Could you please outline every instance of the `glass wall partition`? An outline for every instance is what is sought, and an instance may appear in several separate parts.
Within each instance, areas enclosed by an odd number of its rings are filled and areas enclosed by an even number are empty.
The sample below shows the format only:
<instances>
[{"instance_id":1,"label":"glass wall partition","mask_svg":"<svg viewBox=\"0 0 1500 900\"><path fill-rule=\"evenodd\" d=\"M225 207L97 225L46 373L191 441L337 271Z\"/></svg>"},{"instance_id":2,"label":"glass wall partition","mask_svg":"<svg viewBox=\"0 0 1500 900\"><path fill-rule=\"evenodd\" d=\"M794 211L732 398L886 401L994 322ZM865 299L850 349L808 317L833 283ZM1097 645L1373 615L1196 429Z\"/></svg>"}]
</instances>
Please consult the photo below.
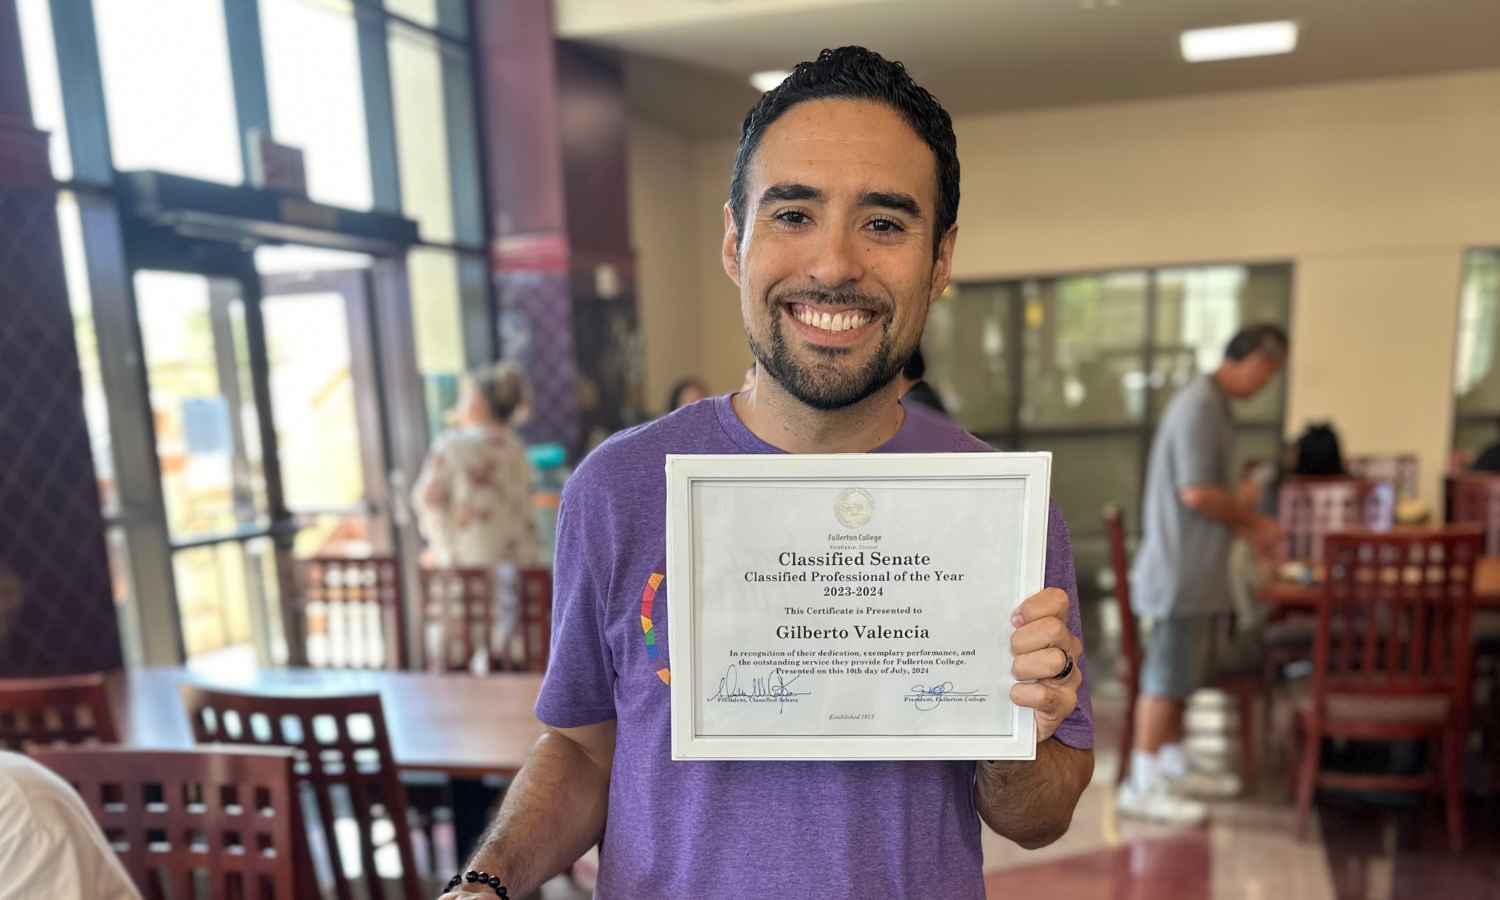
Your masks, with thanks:
<instances>
[{"instance_id":1,"label":"glass wall partition","mask_svg":"<svg viewBox=\"0 0 1500 900\"><path fill-rule=\"evenodd\" d=\"M1198 374L1215 370L1229 337L1242 325L1260 321L1288 325L1291 288L1290 265L1224 265L1082 274L951 286L932 307L923 341L927 378L958 423L1001 450L1048 451L1054 453L1053 495L1068 518L1081 590L1096 595L1108 558L1100 511L1109 502L1123 508L1130 534L1138 533L1141 494L1150 444L1162 412L1174 394ZM1255 398L1236 405L1238 469L1246 459L1275 459L1281 447L1285 374Z\"/></svg>"}]
</instances>

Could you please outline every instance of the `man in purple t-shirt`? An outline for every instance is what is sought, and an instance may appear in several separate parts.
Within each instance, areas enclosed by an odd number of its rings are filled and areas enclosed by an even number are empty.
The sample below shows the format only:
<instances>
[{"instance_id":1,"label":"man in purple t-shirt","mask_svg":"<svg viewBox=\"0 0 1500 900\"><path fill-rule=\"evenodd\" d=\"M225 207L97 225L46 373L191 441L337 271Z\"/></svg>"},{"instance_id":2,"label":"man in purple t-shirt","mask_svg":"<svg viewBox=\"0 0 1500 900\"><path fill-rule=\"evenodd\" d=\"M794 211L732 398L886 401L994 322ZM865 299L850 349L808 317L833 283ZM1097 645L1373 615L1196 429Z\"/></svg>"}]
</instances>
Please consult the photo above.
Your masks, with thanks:
<instances>
[{"instance_id":1,"label":"man in purple t-shirt","mask_svg":"<svg viewBox=\"0 0 1500 900\"><path fill-rule=\"evenodd\" d=\"M984 898L979 821L1026 848L1048 844L1063 834L1092 771L1092 722L1067 527L1054 505L1050 515L1044 590L1024 601L1015 614L1013 702L1036 710L1038 746L1034 762L673 762L670 753L671 628L666 615L664 458L667 454L987 451L991 448L935 414L910 413L899 401L902 367L919 343L929 306L948 283L959 193L955 136L947 112L900 67L858 47L825 52L763 97L745 121L725 216L723 263L740 290L744 327L759 369L753 389L696 403L609 440L589 457L565 487L559 520L552 657L536 710L548 729L513 784L494 824L468 866L472 878L445 897L523 896L601 841L598 900L761 898Z\"/></svg>"}]
</instances>

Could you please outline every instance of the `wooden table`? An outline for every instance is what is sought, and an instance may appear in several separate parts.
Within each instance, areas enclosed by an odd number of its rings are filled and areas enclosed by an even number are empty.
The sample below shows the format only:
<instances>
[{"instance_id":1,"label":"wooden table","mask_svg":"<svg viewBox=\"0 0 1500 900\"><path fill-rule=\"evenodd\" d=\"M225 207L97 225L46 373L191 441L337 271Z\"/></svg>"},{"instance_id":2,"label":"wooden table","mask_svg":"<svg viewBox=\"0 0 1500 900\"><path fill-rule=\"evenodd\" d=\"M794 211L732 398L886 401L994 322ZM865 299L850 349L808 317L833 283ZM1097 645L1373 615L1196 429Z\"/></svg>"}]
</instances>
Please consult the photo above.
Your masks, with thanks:
<instances>
[{"instance_id":1,"label":"wooden table","mask_svg":"<svg viewBox=\"0 0 1500 900\"><path fill-rule=\"evenodd\" d=\"M1258 601L1273 607L1291 609L1314 609L1323 597L1323 589L1319 583L1305 584L1277 579L1267 583L1256 596ZM1500 610L1500 557L1484 556L1475 564L1474 599L1475 609Z\"/></svg>"},{"instance_id":2,"label":"wooden table","mask_svg":"<svg viewBox=\"0 0 1500 900\"><path fill-rule=\"evenodd\" d=\"M378 693L381 697L393 755L402 769L441 772L455 779L481 779L489 775L514 776L544 729L533 710L543 676L531 674L478 676L443 673L310 669L264 669L238 677L205 677L176 667L138 667L110 674L108 684L122 744L149 749L189 748L195 743L177 686L184 681L227 690L296 696Z\"/></svg>"}]
</instances>

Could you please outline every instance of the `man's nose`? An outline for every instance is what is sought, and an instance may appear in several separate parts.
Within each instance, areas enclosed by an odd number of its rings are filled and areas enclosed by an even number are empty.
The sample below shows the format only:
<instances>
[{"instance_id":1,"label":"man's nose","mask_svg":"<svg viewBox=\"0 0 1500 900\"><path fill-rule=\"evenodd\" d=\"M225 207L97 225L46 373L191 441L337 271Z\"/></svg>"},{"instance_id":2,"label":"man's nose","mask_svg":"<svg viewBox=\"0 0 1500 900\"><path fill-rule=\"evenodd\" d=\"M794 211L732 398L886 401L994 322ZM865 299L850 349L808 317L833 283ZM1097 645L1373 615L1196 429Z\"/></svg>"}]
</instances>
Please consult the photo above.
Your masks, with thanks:
<instances>
[{"instance_id":1,"label":"man's nose","mask_svg":"<svg viewBox=\"0 0 1500 900\"><path fill-rule=\"evenodd\" d=\"M863 275L864 265L856 239L844 228L828 228L823 231L822 239L813 250L813 256L808 265L808 274L814 281L829 289L848 287L860 281Z\"/></svg>"}]
</instances>

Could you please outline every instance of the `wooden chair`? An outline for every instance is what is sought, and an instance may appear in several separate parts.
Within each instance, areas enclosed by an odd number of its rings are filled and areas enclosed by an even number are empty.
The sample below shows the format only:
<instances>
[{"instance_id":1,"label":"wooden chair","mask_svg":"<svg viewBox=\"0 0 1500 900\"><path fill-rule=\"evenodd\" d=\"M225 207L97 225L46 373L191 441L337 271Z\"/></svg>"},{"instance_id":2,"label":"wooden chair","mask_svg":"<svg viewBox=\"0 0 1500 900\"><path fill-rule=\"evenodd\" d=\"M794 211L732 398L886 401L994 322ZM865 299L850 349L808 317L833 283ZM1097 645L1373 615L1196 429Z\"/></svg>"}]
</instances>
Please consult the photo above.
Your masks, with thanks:
<instances>
[{"instance_id":1,"label":"wooden chair","mask_svg":"<svg viewBox=\"0 0 1500 900\"><path fill-rule=\"evenodd\" d=\"M1449 530L1397 535L1362 533L1332 535L1325 541L1328 574L1318 614L1311 693L1300 705L1297 720L1304 737L1297 782L1297 834L1304 834L1315 789L1424 791L1441 784L1445 798L1449 836L1456 847L1463 839L1462 753L1469 712L1471 649L1469 634L1475 564L1480 554L1480 536L1472 531ZM1440 762L1435 773L1415 776L1337 773L1320 770L1323 738L1381 742L1427 740L1438 744Z\"/></svg>"},{"instance_id":2,"label":"wooden chair","mask_svg":"<svg viewBox=\"0 0 1500 900\"><path fill-rule=\"evenodd\" d=\"M21 751L50 744L113 743L118 740L102 674L83 675L28 679L0 679L0 748Z\"/></svg>"},{"instance_id":3,"label":"wooden chair","mask_svg":"<svg viewBox=\"0 0 1500 900\"><path fill-rule=\"evenodd\" d=\"M1473 524L1481 527L1483 534L1483 554L1493 556L1500 555L1500 474L1473 472L1450 473L1445 479L1445 519L1448 524Z\"/></svg>"},{"instance_id":4,"label":"wooden chair","mask_svg":"<svg viewBox=\"0 0 1500 900\"><path fill-rule=\"evenodd\" d=\"M1280 491L1278 508L1283 537L1283 561L1299 561L1314 565L1321 565L1325 537L1332 532L1360 527L1381 531L1389 529L1394 519L1394 489L1377 482L1356 478L1337 476L1333 477L1295 477L1284 479Z\"/></svg>"},{"instance_id":5,"label":"wooden chair","mask_svg":"<svg viewBox=\"0 0 1500 900\"><path fill-rule=\"evenodd\" d=\"M514 653L504 661L509 670L537 673L545 673L549 661L552 608L552 579L550 571L543 569L522 569L518 574L518 589L520 614L517 629L520 636L518 657Z\"/></svg>"},{"instance_id":6,"label":"wooden chair","mask_svg":"<svg viewBox=\"0 0 1500 900\"><path fill-rule=\"evenodd\" d=\"M362 881L362 895L373 898L385 897L377 856L389 858L391 844L400 863L399 886L407 900L423 900L411 839L405 791L391 752L379 695L320 697L276 697L235 693L183 684L182 693L194 734L198 742L291 747L295 752L294 772L299 790L316 809L317 838L310 846L325 847L338 900L354 900L350 884ZM357 830L356 848L345 845L336 823L351 814ZM317 890L305 878L298 895ZM306 872L315 872L308 854ZM302 840L298 845L306 850L310 842Z\"/></svg>"},{"instance_id":7,"label":"wooden chair","mask_svg":"<svg viewBox=\"0 0 1500 900\"><path fill-rule=\"evenodd\" d=\"M468 669L477 658L484 671L506 671L545 672L549 654L551 615L551 575L544 569L522 569L515 572L517 615L509 642L502 648L493 637L497 604L497 569L473 567L469 568L424 569L421 574L423 597L423 645L426 669L447 671Z\"/></svg>"},{"instance_id":8,"label":"wooden chair","mask_svg":"<svg viewBox=\"0 0 1500 900\"><path fill-rule=\"evenodd\" d=\"M348 558L318 557L299 561L298 605L303 619L308 665L323 668L406 668L404 620L400 571L395 557Z\"/></svg>"},{"instance_id":9,"label":"wooden chair","mask_svg":"<svg viewBox=\"0 0 1500 900\"><path fill-rule=\"evenodd\" d=\"M1457 472L1445 477L1446 520L1451 524L1468 524L1482 528L1484 556L1500 555L1500 474L1481 472ZM1476 677L1490 680L1490 708L1480 720L1488 760L1485 789L1492 794L1500 783L1500 611L1475 610L1473 626Z\"/></svg>"},{"instance_id":10,"label":"wooden chair","mask_svg":"<svg viewBox=\"0 0 1500 900\"><path fill-rule=\"evenodd\" d=\"M1347 457L1346 463L1349 473L1354 476L1365 480L1391 483L1394 487L1397 499L1413 499L1418 497L1421 490L1418 458L1414 453L1396 454L1366 454Z\"/></svg>"},{"instance_id":11,"label":"wooden chair","mask_svg":"<svg viewBox=\"0 0 1500 900\"><path fill-rule=\"evenodd\" d=\"M1115 577L1115 597L1121 628L1120 657L1117 670L1125 690L1126 705L1121 736L1118 781L1123 782L1128 775L1133 744L1135 709L1138 696L1141 665L1143 657L1130 598L1130 575L1121 513L1115 506L1106 506L1102 513L1109 542L1112 566ZM1256 713L1256 700L1261 688L1259 678L1252 674L1223 676L1217 679L1214 686L1235 697L1240 711L1241 750L1245 784L1249 786L1255 783L1257 774Z\"/></svg>"},{"instance_id":12,"label":"wooden chair","mask_svg":"<svg viewBox=\"0 0 1500 900\"><path fill-rule=\"evenodd\" d=\"M470 668L479 650L484 669L488 670L495 601L495 571L490 567L456 567L452 568L423 568L420 574L423 604L422 644L425 668L435 671L461 671Z\"/></svg>"},{"instance_id":13,"label":"wooden chair","mask_svg":"<svg viewBox=\"0 0 1500 900\"><path fill-rule=\"evenodd\" d=\"M292 784L292 751L280 748L263 748L150 751L117 747L66 747L34 750L31 756L74 785L145 900L190 900L196 896L195 881L206 888L206 897L241 900L295 900L294 838L300 817Z\"/></svg>"}]
</instances>

